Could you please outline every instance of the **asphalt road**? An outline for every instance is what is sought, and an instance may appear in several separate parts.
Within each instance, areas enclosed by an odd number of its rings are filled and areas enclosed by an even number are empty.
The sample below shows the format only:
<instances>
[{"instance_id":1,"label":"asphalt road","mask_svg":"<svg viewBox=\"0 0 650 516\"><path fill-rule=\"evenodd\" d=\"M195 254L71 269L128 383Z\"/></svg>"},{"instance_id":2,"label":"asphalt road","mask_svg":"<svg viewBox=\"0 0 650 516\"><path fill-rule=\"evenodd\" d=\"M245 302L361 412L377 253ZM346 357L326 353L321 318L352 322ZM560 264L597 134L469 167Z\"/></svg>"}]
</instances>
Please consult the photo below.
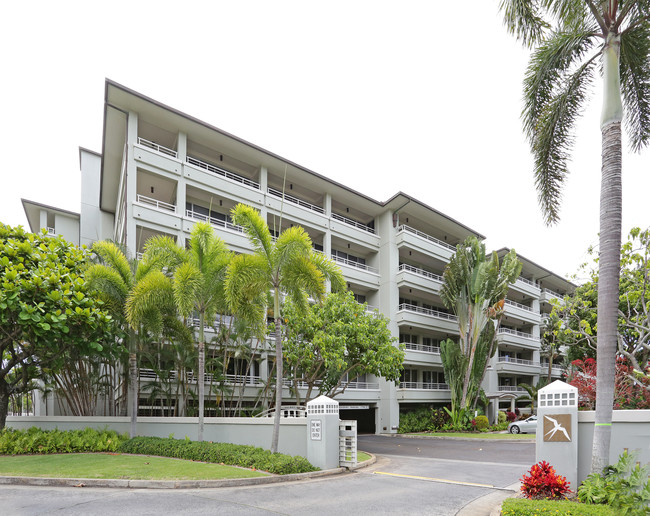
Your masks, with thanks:
<instances>
[{"instance_id":1,"label":"asphalt road","mask_svg":"<svg viewBox=\"0 0 650 516\"><path fill-rule=\"evenodd\" d=\"M355 472L326 478L260 486L206 489L161 490L147 489L67 488L12 486L0 486L0 511L2 515L118 515L202 514L263 515L278 514L289 515L318 514L329 515L400 514L455 515L474 500L492 493L517 481L534 461L534 443L470 441L394 438L360 435L358 448L378 455L377 464Z\"/></svg>"}]
</instances>

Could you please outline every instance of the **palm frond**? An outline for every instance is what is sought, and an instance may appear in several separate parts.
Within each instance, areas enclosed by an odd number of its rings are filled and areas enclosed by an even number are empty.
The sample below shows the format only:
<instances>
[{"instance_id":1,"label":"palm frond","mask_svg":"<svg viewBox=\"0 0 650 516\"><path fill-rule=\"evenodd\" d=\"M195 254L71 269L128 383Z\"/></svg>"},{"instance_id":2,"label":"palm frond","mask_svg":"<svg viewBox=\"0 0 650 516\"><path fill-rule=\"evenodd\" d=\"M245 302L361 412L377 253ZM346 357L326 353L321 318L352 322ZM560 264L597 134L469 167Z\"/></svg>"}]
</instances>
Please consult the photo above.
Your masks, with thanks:
<instances>
[{"instance_id":1,"label":"palm frond","mask_svg":"<svg viewBox=\"0 0 650 516\"><path fill-rule=\"evenodd\" d=\"M620 74L622 95L625 107L625 124L630 140L630 147L637 152L650 143L650 21L623 32L621 36L620 59Z\"/></svg>"},{"instance_id":2,"label":"palm frond","mask_svg":"<svg viewBox=\"0 0 650 516\"><path fill-rule=\"evenodd\" d=\"M237 255L231 261L227 271L225 285L225 296L229 306L235 315L249 320L266 319L266 295L271 287L271 282L267 265L262 255Z\"/></svg>"},{"instance_id":3,"label":"palm frond","mask_svg":"<svg viewBox=\"0 0 650 516\"><path fill-rule=\"evenodd\" d=\"M534 173L538 197L547 224L553 224L559 220L559 206L561 198L561 187L568 173L567 164L573 143L573 128L577 117L583 110L586 92L592 80L595 60L594 56L563 81L559 89L545 106L539 117L531 142L535 165Z\"/></svg>"},{"instance_id":4,"label":"palm frond","mask_svg":"<svg viewBox=\"0 0 650 516\"><path fill-rule=\"evenodd\" d=\"M255 251L256 252L270 257L272 250L272 238L268 226L261 216L259 212L253 208L244 204L239 204L232 209L231 214L233 223L243 227Z\"/></svg>"},{"instance_id":5,"label":"palm frond","mask_svg":"<svg viewBox=\"0 0 650 516\"><path fill-rule=\"evenodd\" d=\"M86 271L85 276L92 289L98 291L102 300L110 305L112 312L124 315L122 312L123 306L129 294L129 286L125 283L121 274L115 269L106 265L100 264L91 264Z\"/></svg>"},{"instance_id":6,"label":"palm frond","mask_svg":"<svg viewBox=\"0 0 650 516\"><path fill-rule=\"evenodd\" d=\"M163 318L162 313L172 311L174 306L174 295L171 280L160 271L152 271L138 282L131 292L127 300L125 309L128 322L135 330L142 324L154 334L161 333Z\"/></svg>"},{"instance_id":7,"label":"palm frond","mask_svg":"<svg viewBox=\"0 0 650 516\"><path fill-rule=\"evenodd\" d=\"M323 254L314 252L312 252L311 257L312 261L321 272L325 278L330 282L330 287L333 292L340 292L345 291L347 287L345 279L339 266L334 262Z\"/></svg>"},{"instance_id":8,"label":"palm frond","mask_svg":"<svg viewBox=\"0 0 650 516\"><path fill-rule=\"evenodd\" d=\"M186 262L179 265L174 271L173 282L174 299L181 315L186 317L191 314L192 310L202 303L198 295L202 287L202 279L201 271L192 263Z\"/></svg>"},{"instance_id":9,"label":"palm frond","mask_svg":"<svg viewBox=\"0 0 650 516\"><path fill-rule=\"evenodd\" d=\"M314 262L311 260L309 255L305 256L297 256L290 262L286 263L282 270L280 286L281 290L291 295L293 299L301 296L297 292L303 292L312 297L320 300L325 291L325 277Z\"/></svg>"},{"instance_id":10,"label":"palm frond","mask_svg":"<svg viewBox=\"0 0 650 516\"><path fill-rule=\"evenodd\" d=\"M504 14L504 24L509 32L513 35L525 45L531 47L541 41L545 31L549 28L549 24L541 17L539 0L502 0L499 6L499 10Z\"/></svg>"},{"instance_id":11,"label":"palm frond","mask_svg":"<svg viewBox=\"0 0 650 516\"><path fill-rule=\"evenodd\" d=\"M525 75L524 84L524 109L522 115L524 129L529 140L534 138L540 116L553 100L557 85L565 80L565 77L575 69L575 65L593 45L593 33L588 27L574 32L553 32L533 53Z\"/></svg>"},{"instance_id":12,"label":"palm frond","mask_svg":"<svg viewBox=\"0 0 650 516\"><path fill-rule=\"evenodd\" d=\"M115 243L108 241L95 241L91 250L97 257L100 263L115 270L121 278L127 289L130 289L133 283L131 267L128 260L122 250Z\"/></svg>"},{"instance_id":13,"label":"palm frond","mask_svg":"<svg viewBox=\"0 0 650 516\"><path fill-rule=\"evenodd\" d=\"M583 24L585 20L589 18L588 13L589 8L584 0L542 0L542 7L565 29L571 30Z\"/></svg>"},{"instance_id":14,"label":"palm frond","mask_svg":"<svg viewBox=\"0 0 650 516\"><path fill-rule=\"evenodd\" d=\"M144 256L138 267L136 274L136 282L153 270L156 269L166 268L171 272L180 264L188 260L188 253L186 249L182 248L175 242L173 238L166 236L155 236L146 241Z\"/></svg>"},{"instance_id":15,"label":"palm frond","mask_svg":"<svg viewBox=\"0 0 650 516\"><path fill-rule=\"evenodd\" d=\"M312 252L312 244L311 239L304 229L298 225L284 230L279 236L272 251L272 261L274 268L281 269L294 260L300 257L304 257L309 256Z\"/></svg>"}]
</instances>

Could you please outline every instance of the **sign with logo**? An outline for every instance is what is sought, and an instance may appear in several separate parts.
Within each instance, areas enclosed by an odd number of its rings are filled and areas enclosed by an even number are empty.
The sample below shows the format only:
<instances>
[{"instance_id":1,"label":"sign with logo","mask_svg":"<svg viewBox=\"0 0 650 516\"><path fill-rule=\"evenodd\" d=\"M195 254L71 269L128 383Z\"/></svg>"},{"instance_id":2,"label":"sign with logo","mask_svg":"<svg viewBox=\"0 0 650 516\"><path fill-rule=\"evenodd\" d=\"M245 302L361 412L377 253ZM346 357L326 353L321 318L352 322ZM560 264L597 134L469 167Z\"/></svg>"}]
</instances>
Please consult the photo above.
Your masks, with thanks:
<instances>
[{"instance_id":1,"label":"sign with logo","mask_svg":"<svg viewBox=\"0 0 650 516\"><path fill-rule=\"evenodd\" d=\"M550 415L544 415L543 426L543 442L572 442L571 414L552 414Z\"/></svg>"},{"instance_id":2,"label":"sign with logo","mask_svg":"<svg viewBox=\"0 0 650 516\"><path fill-rule=\"evenodd\" d=\"M318 441L322 440L322 420L310 420L310 432L311 440Z\"/></svg>"}]
</instances>

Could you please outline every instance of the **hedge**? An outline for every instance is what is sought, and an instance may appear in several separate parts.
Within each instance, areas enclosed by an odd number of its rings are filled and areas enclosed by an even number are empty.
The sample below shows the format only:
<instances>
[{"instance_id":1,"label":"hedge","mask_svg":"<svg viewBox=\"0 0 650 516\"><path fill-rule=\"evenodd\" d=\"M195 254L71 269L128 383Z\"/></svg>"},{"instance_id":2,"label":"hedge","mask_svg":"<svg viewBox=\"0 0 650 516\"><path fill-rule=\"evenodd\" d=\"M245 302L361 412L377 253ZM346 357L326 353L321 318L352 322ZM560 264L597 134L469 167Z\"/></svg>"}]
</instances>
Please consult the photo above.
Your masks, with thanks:
<instances>
[{"instance_id":1,"label":"hedge","mask_svg":"<svg viewBox=\"0 0 650 516\"><path fill-rule=\"evenodd\" d=\"M118 448L119 452L125 453L160 456L246 467L278 474L286 474L308 472L318 470L304 458L299 456L291 456L278 453L274 454L267 450L258 447L225 443L201 442L168 438L148 437L136 437L122 443Z\"/></svg>"},{"instance_id":2,"label":"hedge","mask_svg":"<svg viewBox=\"0 0 650 516\"><path fill-rule=\"evenodd\" d=\"M501 514L504 516L542 516L546 515L561 516L616 516L616 511L610 507L605 505L588 505L576 502L566 501L531 500L515 498L509 498L504 501Z\"/></svg>"},{"instance_id":3,"label":"hedge","mask_svg":"<svg viewBox=\"0 0 650 516\"><path fill-rule=\"evenodd\" d=\"M115 452L120 444L129 438L126 434L120 435L116 432L111 430L97 430L90 428L79 430L64 431L58 430L42 430L36 427L32 427L26 430L19 430L6 427L0 431L0 455L40 454L90 452Z\"/></svg>"}]
</instances>

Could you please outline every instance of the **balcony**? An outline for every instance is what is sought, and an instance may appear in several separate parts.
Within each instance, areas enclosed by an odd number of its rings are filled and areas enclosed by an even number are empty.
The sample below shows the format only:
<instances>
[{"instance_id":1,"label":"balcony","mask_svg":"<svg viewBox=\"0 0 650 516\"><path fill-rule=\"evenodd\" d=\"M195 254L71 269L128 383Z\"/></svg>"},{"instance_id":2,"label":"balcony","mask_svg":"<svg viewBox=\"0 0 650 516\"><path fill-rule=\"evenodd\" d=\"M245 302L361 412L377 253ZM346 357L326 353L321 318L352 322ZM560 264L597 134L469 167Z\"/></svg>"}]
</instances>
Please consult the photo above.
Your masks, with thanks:
<instances>
[{"instance_id":1,"label":"balcony","mask_svg":"<svg viewBox=\"0 0 650 516\"><path fill-rule=\"evenodd\" d=\"M428 353L436 354L440 355L440 347L438 346L429 345L414 343L404 343L406 350L418 351Z\"/></svg>"},{"instance_id":2,"label":"balcony","mask_svg":"<svg viewBox=\"0 0 650 516\"><path fill-rule=\"evenodd\" d=\"M332 219L339 221L371 234L376 234L375 229L371 227L341 215L334 213L331 214Z\"/></svg>"},{"instance_id":3,"label":"balcony","mask_svg":"<svg viewBox=\"0 0 650 516\"><path fill-rule=\"evenodd\" d=\"M538 298L540 294L540 289L539 285L535 282L521 276L511 285L514 289L522 293L535 298Z\"/></svg>"},{"instance_id":4,"label":"balcony","mask_svg":"<svg viewBox=\"0 0 650 516\"><path fill-rule=\"evenodd\" d=\"M551 371L552 377L561 377L564 371L561 365L553 364ZM548 374L548 365L549 365L548 361L541 361L540 366L540 373L544 376Z\"/></svg>"},{"instance_id":5,"label":"balcony","mask_svg":"<svg viewBox=\"0 0 650 516\"><path fill-rule=\"evenodd\" d=\"M507 328L499 328L498 333L498 341L501 343L514 345L528 349L539 349L540 342L538 337L533 336L532 334Z\"/></svg>"},{"instance_id":6,"label":"balcony","mask_svg":"<svg viewBox=\"0 0 650 516\"><path fill-rule=\"evenodd\" d=\"M505 302L505 311L506 315L513 317L522 321L529 322L536 324L539 324L541 320L541 316L539 312L535 312L531 307L506 299Z\"/></svg>"},{"instance_id":7,"label":"balcony","mask_svg":"<svg viewBox=\"0 0 650 516\"><path fill-rule=\"evenodd\" d=\"M161 201L142 195L138 194L136 198L136 202L148 206L153 207L159 210L175 213L176 211L176 206L172 204Z\"/></svg>"},{"instance_id":8,"label":"balcony","mask_svg":"<svg viewBox=\"0 0 650 516\"><path fill-rule=\"evenodd\" d=\"M506 372L528 374L537 374L539 370L539 362L535 362L531 360L500 356L497 360L496 370L499 372Z\"/></svg>"},{"instance_id":9,"label":"balcony","mask_svg":"<svg viewBox=\"0 0 650 516\"><path fill-rule=\"evenodd\" d=\"M157 152L174 158L178 158L177 152L174 150L163 146L156 143L140 137L138 139L138 144L142 146L153 150Z\"/></svg>"},{"instance_id":10,"label":"balcony","mask_svg":"<svg viewBox=\"0 0 650 516\"><path fill-rule=\"evenodd\" d=\"M401 225L398 229L397 238L396 242L398 246L404 245L408 247L434 257L447 263L455 253L456 249L455 246L449 244L439 239L406 225Z\"/></svg>"},{"instance_id":11,"label":"balcony","mask_svg":"<svg viewBox=\"0 0 650 516\"><path fill-rule=\"evenodd\" d=\"M411 389L434 390L449 390L449 385L445 383L440 383L418 382L401 382L397 389Z\"/></svg>"},{"instance_id":12,"label":"balcony","mask_svg":"<svg viewBox=\"0 0 650 516\"><path fill-rule=\"evenodd\" d=\"M396 324L409 324L417 327L457 334L458 333L457 318L455 315L446 313L433 309L424 308L409 304L403 303L398 306L398 311L395 317Z\"/></svg>"},{"instance_id":13,"label":"balcony","mask_svg":"<svg viewBox=\"0 0 650 516\"><path fill-rule=\"evenodd\" d=\"M260 184L245 177L212 164L187 155L186 162L194 166L210 172L213 174L220 176L230 181L245 185L255 189L260 189Z\"/></svg>"},{"instance_id":14,"label":"balcony","mask_svg":"<svg viewBox=\"0 0 650 516\"><path fill-rule=\"evenodd\" d=\"M397 399L401 401L414 402L445 402L450 400L450 393L449 386L444 383L412 382L401 382L397 389Z\"/></svg>"},{"instance_id":15,"label":"balcony","mask_svg":"<svg viewBox=\"0 0 650 516\"><path fill-rule=\"evenodd\" d=\"M268 187L268 193L273 196L306 209L317 213L324 214L324 210L322 207L310 203L288 194L284 193L284 195L281 191Z\"/></svg>"},{"instance_id":16,"label":"balcony","mask_svg":"<svg viewBox=\"0 0 650 516\"><path fill-rule=\"evenodd\" d=\"M400 264L398 270L397 278L396 279L398 287L405 287L414 288L426 291L431 291L438 293L443 283L443 277L441 276L413 266L406 264Z\"/></svg>"},{"instance_id":17,"label":"balcony","mask_svg":"<svg viewBox=\"0 0 650 516\"><path fill-rule=\"evenodd\" d=\"M210 223L213 226L218 228L227 229L234 232L243 233L244 231L243 227L233 224L230 222L212 217L202 214L196 212L192 210L186 210L186 216L194 220L206 222Z\"/></svg>"},{"instance_id":18,"label":"balcony","mask_svg":"<svg viewBox=\"0 0 650 516\"><path fill-rule=\"evenodd\" d=\"M522 394L526 393L526 390L520 387L516 386L498 386L498 391L501 392L520 393Z\"/></svg>"},{"instance_id":19,"label":"balcony","mask_svg":"<svg viewBox=\"0 0 650 516\"><path fill-rule=\"evenodd\" d=\"M549 289L543 288L541 295L541 302L551 303L553 299L554 300L561 302L563 301L564 297L563 295Z\"/></svg>"},{"instance_id":20,"label":"balcony","mask_svg":"<svg viewBox=\"0 0 650 516\"><path fill-rule=\"evenodd\" d=\"M405 354L404 363L427 367L433 365L442 365L442 361L440 355L440 348L437 346L412 343L404 343L405 349Z\"/></svg>"},{"instance_id":21,"label":"balcony","mask_svg":"<svg viewBox=\"0 0 650 516\"><path fill-rule=\"evenodd\" d=\"M153 167L156 171L163 170L175 174L180 174L181 170L181 165L176 151L143 138L138 138L137 144L133 148L133 156L135 160L142 164L147 165L143 168L149 168Z\"/></svg>"}]
</instances>

